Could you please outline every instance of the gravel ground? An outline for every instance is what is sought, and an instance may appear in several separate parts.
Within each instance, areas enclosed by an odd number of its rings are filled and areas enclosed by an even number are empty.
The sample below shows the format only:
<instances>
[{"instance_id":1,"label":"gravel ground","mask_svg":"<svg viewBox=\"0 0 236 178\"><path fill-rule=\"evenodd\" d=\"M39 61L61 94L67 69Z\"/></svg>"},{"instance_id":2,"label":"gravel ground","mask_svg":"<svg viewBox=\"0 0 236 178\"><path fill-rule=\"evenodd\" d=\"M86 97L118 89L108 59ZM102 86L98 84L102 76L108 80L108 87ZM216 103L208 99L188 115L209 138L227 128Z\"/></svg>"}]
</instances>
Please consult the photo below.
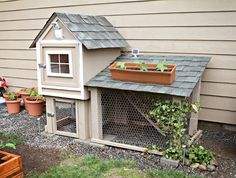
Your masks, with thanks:
<instances>
[{"instance_id":1,"label":"gravel ground","mask_svg":"<svg viewBox=\"0 0 236 178\"><path fill-rule=\"evenodd\" d=\"M77 139L55 135L51 136L43 133L45 123L46 123L45 115L38 118L28 116L25 110L21 111L21 113L14 115L9 115L5 106L0 106L0 130L3 131L16 134L24 138L26 144L30 147L35 150L39 150L52 149L66 151L71 151L79 156L83 156L89 154L96 155L103 159L127 159L135 161L139 165L140 169L164 169L159 165L160 157L152 154L146 154L134 151L128 150L105 146L103 147L95 146L90 144L82 143ZM234 148L236 148L236 143L235 134L231 134L227 133L212 131L204 131L203 137L201 138L199 142L208 148L213 149L217 153L216 157L220 165L214 173L206 172L202 172L198 170L192 170L191 168L184 166L185 167L180 166L176 169L193 174L202 175L208 177L236 177L236 153L233 152ZM222 146L228 145L232 146L232 150L228 156L228 152L222 153L222 147L217 150L212 148L217 148L216 145L220 145L221 142ZM40 125L39 122L39 118L40 120Z\"/></svg>"}]
</instances>

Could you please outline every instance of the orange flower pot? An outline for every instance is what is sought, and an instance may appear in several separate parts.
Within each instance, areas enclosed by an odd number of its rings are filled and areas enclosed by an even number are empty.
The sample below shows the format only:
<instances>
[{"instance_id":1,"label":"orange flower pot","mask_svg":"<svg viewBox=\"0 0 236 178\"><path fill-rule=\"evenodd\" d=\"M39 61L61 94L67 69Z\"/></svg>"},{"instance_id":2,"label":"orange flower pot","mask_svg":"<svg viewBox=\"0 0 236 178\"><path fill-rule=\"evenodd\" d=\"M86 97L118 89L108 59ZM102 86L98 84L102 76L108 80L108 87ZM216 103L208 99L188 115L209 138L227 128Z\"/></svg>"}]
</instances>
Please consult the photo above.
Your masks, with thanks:
<instances>
[{"instance_id":1,"label":"orange flower pot","mask_svg":"<svg viewBox=\"0 0 236 178\"><path fill-rule=\"evenodd\" d=\"M135 82L144 83L152 83L166 85L171 85L175 79L176 77L176 65L172 64L168 64L164 65L168 68L168 70L163 72L159 71L156 70L156 68L157 64L146 64L149 70L145 71L140 70L140 68L138 64L134 63L125 63L126 69L117 68L116 66L117 62L115 62L109 67L112 77L113 80L118 80Z\"/></svg>"},{"instance_id":2,"label":"orange flower pot","mask_svg":"<svg viewBox=\"0 0 236 178\"><path fill-rule=\"evenodd\" d=\"M6 152L0 151L0 176L1 178L12 177L23 178L22 165L22 160L20 156L12 154Z\"/></svg>"},{"instance_id":3,"label":"orange flower pot","mask_svg":"<svg viewBox=\"0 0 236 178\"><path fill-rule=\"evenodd\" d=\"M6 103L7 107L9 113L14 114L21 112L20 111L20 105L21 101L18 97L17 100L10 100L6 99Z\"/></svg>"},{"instance_id":4,"label":"orange flower pot","mask_svg":"<svg viewBox=\"0 0 236 178\"><path fill-rule=\"evenodd\" d=\"M24 92L24 88L23 88L19 91L19 95L20 93L22 100L23 98L23 103L25 107L26 111L28 111L28 107L25 101L26 98L30 96L30 94L26 92ZM38 88L37 87L34 87L30 88L27 89L33 89L34 88L37 92Z\"/></svg>"},{"instance_id":5,"label":"orange flower pot","mask_svg":"<svg viewBox=\"0 0 236 178\"><path fill-rule=\"evenodd\" d=\"M44 105L45 101L40 100L36 100L36 99L32 97L28 97L26 98L25 99L25 103L26 103L29 115L34 116L41 116L43 113L44 109Z\"/></svg>"}]
</instances>

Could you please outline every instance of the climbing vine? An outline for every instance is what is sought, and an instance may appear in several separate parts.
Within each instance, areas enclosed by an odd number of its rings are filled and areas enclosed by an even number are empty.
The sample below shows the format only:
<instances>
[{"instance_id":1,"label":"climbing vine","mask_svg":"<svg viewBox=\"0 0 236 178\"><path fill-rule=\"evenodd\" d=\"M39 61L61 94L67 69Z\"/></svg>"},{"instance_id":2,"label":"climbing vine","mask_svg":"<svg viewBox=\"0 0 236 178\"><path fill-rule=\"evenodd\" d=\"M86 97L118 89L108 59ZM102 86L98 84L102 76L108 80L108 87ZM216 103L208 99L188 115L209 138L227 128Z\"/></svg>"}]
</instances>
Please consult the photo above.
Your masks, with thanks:
<instances>
[{"instance_id":1,"label":"climbing vine","mask_svg":"<svg viewBox=\"0 0 236 178\"><path fill-rule=\"evenodd\" d=\"M199 108L199 104L193 103L186 99L185 99L180 102L181 103L168 100L157 100L155 103L155 108L151 111L149 113L156 121L163 133L169 137L167 138L169 138L167 143L168 147L164 152L165 157L171 159L178 160L182 158L183 152L182 144L183 144L185 140L184 138L187 126L187 114L193 112L198 112Z\"/></svg>"}]
</instances>

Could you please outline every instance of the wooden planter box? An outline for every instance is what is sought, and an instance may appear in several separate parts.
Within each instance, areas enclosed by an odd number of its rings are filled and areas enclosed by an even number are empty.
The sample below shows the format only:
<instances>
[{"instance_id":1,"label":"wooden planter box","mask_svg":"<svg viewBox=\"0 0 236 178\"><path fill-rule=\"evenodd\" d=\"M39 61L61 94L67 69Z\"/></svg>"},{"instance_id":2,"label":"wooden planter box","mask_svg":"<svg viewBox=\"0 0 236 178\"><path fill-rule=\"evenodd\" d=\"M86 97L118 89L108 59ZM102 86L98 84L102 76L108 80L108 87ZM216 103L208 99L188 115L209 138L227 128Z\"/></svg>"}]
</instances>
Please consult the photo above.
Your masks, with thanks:
<instances>
[{"instance_id":1,"label":"wooden planter box","mask_svg":"<svg viewBox=\"0 0 236 178\"><path fill-rule=\"evenodd\" d=\"M118 80L135 82L144 83L153 83L157 84L168 85L172 84L176 77L176 65L170 64L165 65L168 67L168 71L161 72L161 71L155 71L157 64L146 64L148 67L148 71L146 71L136 70L140 68L139 67L138 64L132 63L126 63L126 69L124 69L116 68L117 61L109 67L112 77L113 80Z\"/></svg>"},{"instance_id":2,"label":"wooden planter box","mask_svg":"<svg viewBox=\"0 0 236 178\"><path fill-rule=\"evenodd\" d=\"M23 178L22 165L22 160L20 156L12 154L6 152L0 151L0 176L1 178L10 177L19 178Z\"/></svg>"}]
</instances>

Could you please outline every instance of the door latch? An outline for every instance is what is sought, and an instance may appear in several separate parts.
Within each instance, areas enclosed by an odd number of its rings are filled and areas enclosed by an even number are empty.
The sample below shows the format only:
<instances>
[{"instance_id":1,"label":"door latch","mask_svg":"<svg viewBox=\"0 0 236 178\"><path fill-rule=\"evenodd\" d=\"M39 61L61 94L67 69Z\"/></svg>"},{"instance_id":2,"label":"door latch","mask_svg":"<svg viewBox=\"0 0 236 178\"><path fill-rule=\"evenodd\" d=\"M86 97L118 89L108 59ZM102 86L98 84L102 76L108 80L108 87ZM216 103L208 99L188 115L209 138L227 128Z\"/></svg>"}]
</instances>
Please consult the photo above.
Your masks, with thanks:
<instances>
[{"instance_id":1,"label":"door latch","mask_svg":"<svg viewBox=\"0 0 236 178\"><path fill-rule=\"evenodd\" d=\"M47 113L47 116L50 117L54 117L54 114L52 113Z\"/></svg>"},{"instance_id":2,"label":"door latch","mask_svg":"<svg viewBox=\"0 0 236 178\"><path fill-rule=\"evenodd\" d=\"M44 64L38 64L39 68L46 68L46 65Z\"/></svg>"}]
</instances>

